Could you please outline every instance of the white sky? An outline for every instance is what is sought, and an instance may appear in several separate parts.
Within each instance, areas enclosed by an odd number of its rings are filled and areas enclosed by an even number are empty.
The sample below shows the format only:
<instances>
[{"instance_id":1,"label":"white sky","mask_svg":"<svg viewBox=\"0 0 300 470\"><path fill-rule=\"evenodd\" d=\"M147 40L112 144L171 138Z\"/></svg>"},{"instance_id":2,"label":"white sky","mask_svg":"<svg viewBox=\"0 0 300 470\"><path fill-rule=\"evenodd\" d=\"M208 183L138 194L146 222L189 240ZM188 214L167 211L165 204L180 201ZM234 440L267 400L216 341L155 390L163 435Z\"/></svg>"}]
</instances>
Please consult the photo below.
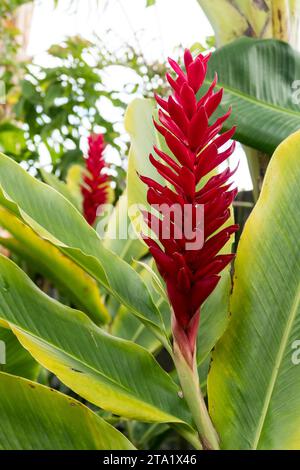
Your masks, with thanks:
<instances>
[{"instance_id":1,"label":"white sky","mask_svg":"<svg viewBox=\"0 0 300 470\"><path fill-rule=\"evenodd\" d=\"M98 0L98 7L97 0L73 0L73 7L70 0L59 0L59 6L55 9L53 0L39 0L35 6L28 50L28 54L35 57L36 61L41 63L50 62L44 52L53 44L61 42L66 37L78 34L89 39L96 34L103 40L110 40L109 46L117 49L124 42L132 44L141 49L146 57L150 59L165 60L179 44L189 48L194 42L204 42L206 37L213 34L211 26L199 6L196 0L157 0L155 6L145 8L146 0ZM243 151L239 146L232 159L231 165L235 166L236 161L240 159L240 165L235 179L240 189L252 189L247 163ZM114 73L114 79L122 83L126 78L122 70L118 75ZM110 28L113 33L109 37L105 34Z\"/></svg>"}]
</instances>

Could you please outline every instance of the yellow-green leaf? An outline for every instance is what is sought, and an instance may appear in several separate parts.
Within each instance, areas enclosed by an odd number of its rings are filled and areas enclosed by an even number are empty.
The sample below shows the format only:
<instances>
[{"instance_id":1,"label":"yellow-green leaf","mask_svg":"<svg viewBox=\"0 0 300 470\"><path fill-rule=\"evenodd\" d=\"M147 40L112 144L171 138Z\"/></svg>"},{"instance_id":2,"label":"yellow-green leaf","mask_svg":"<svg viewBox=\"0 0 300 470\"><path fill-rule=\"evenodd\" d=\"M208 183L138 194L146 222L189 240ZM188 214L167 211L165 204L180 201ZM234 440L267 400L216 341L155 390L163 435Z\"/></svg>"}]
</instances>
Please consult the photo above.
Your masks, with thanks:
<instances>
[{"instance_id":1,"label":"yellow-green leaf","mask_svg":"<svg viewBox=\"0 0 300 470\"><path fill-rule=\"evenodd\" d=\"M36 379L40 368L39 364L35 361L31 355L22 347L17 339L10 329L6 328L0 327L0 371L30 379Z\"/></svg>"},{"instance_id":2,"label":"yellow-green leaf","mask_svg":"<svg viewBox=\"0 0 300 470\"><path fill-rule=\"evenodd\" d=\"M77 306L85 311L95 323L109 322L110 316L101 298L98 286L95 280L81 268L57 249L54 245L38 236L35 232L11 212L0 206L0 225L9 231L14 237L13 239L9 238L0 239L0 243L27 260L31 263L43 274L57 285L70 300Z\"/></svg>"},{"instance_id":3,"label":"yellow-green leaf","mask_svg":"<svg viewBox=\"0 0 300 470\"><path fill-rule=\"evenodd\" d=\"M181 423L190 420L184 401L178 395L178 388L169 376L159 365L148 351L134 343L111 336L96 325L83 313L65 306L47 296L37 288L21 269L7 258L0 256L0 318L7 322L22 344L43 366L51 371L64 383L88 401L115 414L144 421Z\"/></svg>"},{"instance_id":4,"label":"yellow-green leaf","mask_svg":"<svg viewBox=\"0 0 300 470\"><path fill-rule=\"evenodd\" d=\"M274 153L267 171L262 191L258 202L246 224L239 245L236 259L233 291L231 301L231 318L227 331L216 347L208 382L209 402L211 415L221 438L221 444L224 449L300 449L300 365L297 365L297 346L299 349L300 331L300 194L299 188L300 174L300 133L297 132L285 140Z\"/></svg>"},{"instance_id":5,"label":"yellow-green leaf","mask_svg":"<svg viewBox=\"0 0 300 470\"><path fill-rule=\"evenodd\" d=\"M143 322L152 329L161 340L165 342L165 334L162 330L162 323L160 315L154 304L149 291L141 279L131 266L111 251L105 248L95 230L87 224L83 217L70 202L54 189L34 178L12 160L0 153L0 204L12 211L41 236L55 245L90 274L124 305Z\"/></svg>"},{"instance_id":6,"label":"yellow-green leaf","mask_svg":"<svg viewBox=\"0 0 300 470\"><path fill-rule=\"evenodd\" d=\"M0 450L133 450L134 448L127 438L81 403L72 398L34 382L9 375L4 373L0 373Z\"/></svg>"}]
</instances>

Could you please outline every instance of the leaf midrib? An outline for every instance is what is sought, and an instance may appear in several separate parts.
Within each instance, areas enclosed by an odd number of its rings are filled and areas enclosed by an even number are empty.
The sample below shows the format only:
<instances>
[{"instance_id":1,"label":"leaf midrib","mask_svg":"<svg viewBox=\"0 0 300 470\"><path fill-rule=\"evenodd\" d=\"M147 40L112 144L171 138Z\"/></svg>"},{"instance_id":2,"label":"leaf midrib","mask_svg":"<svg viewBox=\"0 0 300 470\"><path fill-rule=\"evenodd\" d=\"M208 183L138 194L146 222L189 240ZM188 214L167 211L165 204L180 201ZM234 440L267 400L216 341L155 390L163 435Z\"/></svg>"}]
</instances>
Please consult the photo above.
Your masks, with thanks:
<instances>
[{"instance_id":1,"label":"leaf midrib","mask_svg":"<svg viewBox=\"0 0 300 470\"><path fill-rule=\"evenodd\" d=\"M13 332L15 330L19 330L21 334L29 336L32 338L32 341L36 340L39 344L40 341L60 354L64 356L68 357L73 360L77 363L81 365L85 369L88 371L92 371L96 376L98 375L102 377L115 386L121 389L123 389L131 395L133 396L128 388L121 384L119 382L108 376L104 373L85 361L75 356L68 351L62 349L60 345L55 344L51 341L36 335L30 331L13 323L14 322L9 322ZM85 374L87 372L79 371Z\"/></svg>"},{"instance_id":2,"label":"leaf midrib","mask_svg":"<svg viewBox=\"0 0 300 470\"><path fill-rule=\"evenodd\" d=\"M288 108L283 108L277 105L261 100L256 99L244 93L237 89L231 87L225 84L219 82L216 86L217 89L223 88L225 91L230 93L241 99L241 98L259 107L262 107L270 110L274 110L278 113L287 114L300 119L300 113L296 111L292 110ZM203 82L209 86L211 83L208 79Z\"/></svg>"},{"instance_id":3,"label":"leaf midrib","mask_svg":"<svg viewBox=\"0 0 300 470\"><path fill-rule=\"evenodd\" d=\"M291 307L290 312L286 326L284 331L275 362L273 370L268 387L262 411L254 438L252 449L256 450L259 443L266 418L279 372L280 368L293 325L297 314L300 303L300 281L296 291L295 299Z\"/></svg>"}]
</instances>

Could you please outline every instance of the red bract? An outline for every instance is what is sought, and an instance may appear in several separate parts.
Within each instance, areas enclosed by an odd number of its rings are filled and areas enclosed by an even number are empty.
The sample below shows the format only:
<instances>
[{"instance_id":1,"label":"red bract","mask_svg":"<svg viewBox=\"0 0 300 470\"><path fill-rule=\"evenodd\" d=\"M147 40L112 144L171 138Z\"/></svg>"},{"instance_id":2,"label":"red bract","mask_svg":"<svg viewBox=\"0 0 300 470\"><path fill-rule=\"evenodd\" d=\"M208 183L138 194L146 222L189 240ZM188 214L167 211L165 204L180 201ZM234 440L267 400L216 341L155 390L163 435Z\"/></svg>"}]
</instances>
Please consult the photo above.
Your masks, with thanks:
<instances>
[{"instance_id":1,"label":"red bract","mask_svg":"<svg viewBox=\"0 0 300 470\"><path fill-rule=\"evenodd\" d=\"M230 110L209 125L209 120L221 102L223 90L215 91L216 77L208 90L197 99L197 94L205 78L209 56L199 55L194 59L188 49L184 53L185 72L173 59L168 60L176 75L175 79L167 73L167 79L172 89L172 95L166 100L156 97L159 107L158 116L159 122L154 122L156 128L163 137L170 152L166 153L154 146L154 154L149 156L151 163L166 182L165 186L148 177L140 176L141 180L148 186L147 199L150 205L156 209L157 217L152 213L144 213L147 224L158 236L159 242L147 236L143 236L155 260L159 271L166 283L169 300L173 310L173 335L186 359L191 365L193 360L201 306L214 289L220 278L220 273L233 258L233 254L219 254L221 249L237 229L237 224L221 228L230 217L230 207L237 192L228 181L234 172L227 168L220 173L209 174L228 158L234 151L235 143L228 145L226 149L220 149L233 137L235 127L221 134L223 124L230 114ZM204 209L204 229L202 233L204 244L196 249L189 244L193 239L186 240L186 225L191 223L195 241L201 230L196 217L197 211L202 204ZM189 218L183 217L181 226L175 218L172 219L169 236L165 237L164 226L170 222L165 210L175 205L183 209L188 205L191 209Z\"/></svg>"},{"instance_id":2,"label":"red bract","mask_svg":"<svg viewBox=\"0 0 300 470\"><path fill-rule=\"evenodd\" d=\"M88 139L89 146L88 157L86 160L86 165L87 173L83 179L83 183L81 187L81 191L83 196L83 212L85 218L90 225L93 225L96 219L98 208L107 202L108 196L108 175L102 172L105 167L106 169L106 165L103 153L104 152L105 144L103 135L91 134Z\"/></svg>"}]
</instances>

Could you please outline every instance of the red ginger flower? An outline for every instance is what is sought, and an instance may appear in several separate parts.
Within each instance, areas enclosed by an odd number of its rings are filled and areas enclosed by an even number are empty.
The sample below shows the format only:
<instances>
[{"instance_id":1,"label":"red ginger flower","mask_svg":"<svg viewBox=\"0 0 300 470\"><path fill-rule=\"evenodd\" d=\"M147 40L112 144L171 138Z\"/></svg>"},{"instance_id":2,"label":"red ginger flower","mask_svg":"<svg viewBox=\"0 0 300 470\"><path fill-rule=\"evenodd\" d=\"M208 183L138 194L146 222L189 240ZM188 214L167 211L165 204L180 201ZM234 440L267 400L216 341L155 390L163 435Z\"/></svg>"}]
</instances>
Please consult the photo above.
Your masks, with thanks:
<instances>
[{"instance_id":1,"label":"red ginger flower","mask_svg":"<svg viewBox=\"0 0 300 470\"><path fill-rule=\"evenodd\" d=\"M81 191L83 196L83 212L85 218L90 225L93 225L96 219L98 208L107 202L108 196L108 175L102 172L106 165L103 153L105 146L104 137L100 134L91 134L88 139L89 148L88 153L88 157L86 160L86 168L88 172L83 179L83 183L81 187Z\"/></svg>"},{"instance_id":2,"label":"red ginger flower","mask_svg":"<svg viewBox=\"0 0 300 470\"><path fill-rule=\"evenodd\" d=\"M200 315L200 307L214 289L220 279L220 272L232 261L234 254L219 254L221 249L237 229L237 224L220 229L230 216L230 206L237 193L237 189L229 190L231 184L227 182L234 172L228 168L204 181L205 177L229 157L233 153L235 146L234 142L225 150L219 149L232 138L235 131L234 127L226 132L220 134L224 121L229 117L231 110L210 125L209 120L221 102L223 90L213 91L217 82L217 76L206 93L197 100L197 94L205 78L210 55L204 56L200 54L194 60L190 51L186 50L184 54L185 73L173 59L168 60L177 76L165 75L172 88L172 95L166 100L157 96L156 100L160 107L158 114L159 122L154 122L156 128L163 137L171 155L164 152L154 146L154 150L159 159L150 154L149 159L158 172L171 186L163 186L149 177L139 176L148 187L147 196L148 203L161 213L159 217L149 213L144 213L145 220L159 238L160 244L147 236L143 236L155 260L159 271L166 283L168 297L173 310L172 322L174 338L187 361L192 367ZM200 249L190 249L185 236L184 226L180 228L182 237L178 237L178 228L173 221L168 239L163 236L164 222L169 223L163 209L156 209L162 204L172 207L179 204L183 209L187 204L192 207L191 218L195 217L195 212L200 205L204 205L204 243ZM196 235L197 226L192 220L193 230ZM191 221L182 218L184 224Z\"/></svg>"}]
</instances>

